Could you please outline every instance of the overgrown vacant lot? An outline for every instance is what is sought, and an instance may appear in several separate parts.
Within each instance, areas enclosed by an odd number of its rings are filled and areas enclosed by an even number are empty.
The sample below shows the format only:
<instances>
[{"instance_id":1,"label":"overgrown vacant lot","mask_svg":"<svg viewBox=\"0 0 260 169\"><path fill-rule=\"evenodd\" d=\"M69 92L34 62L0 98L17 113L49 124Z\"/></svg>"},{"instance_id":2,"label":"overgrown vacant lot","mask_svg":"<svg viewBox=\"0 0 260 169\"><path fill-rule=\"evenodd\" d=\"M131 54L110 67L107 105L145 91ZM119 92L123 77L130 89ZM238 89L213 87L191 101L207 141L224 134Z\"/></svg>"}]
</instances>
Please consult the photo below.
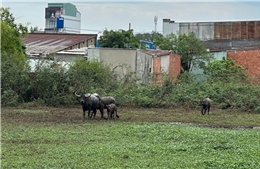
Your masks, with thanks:
<instances>
[{"instance_id":1,"label":"overgrown vacant lot","mask_svg":"<svg viewBox=\"0 0 260 169\"><path fill-rule=\"evenodd\" d=\"M1 141L2 147L1 168L101 168L189 168L260 168L260 114L256 114L236 111L213 110L211 114L202 116L198 110L176 109L140 109L136 108L132 109L119 107L119 112L120 118L113 120L100 120L100 115L98 111L96 120L82 120L82 111L80 106L72 108L57 108L49 107L27 108L2 108L1 113L2 138Z\"/></svg>"}]
</instances>

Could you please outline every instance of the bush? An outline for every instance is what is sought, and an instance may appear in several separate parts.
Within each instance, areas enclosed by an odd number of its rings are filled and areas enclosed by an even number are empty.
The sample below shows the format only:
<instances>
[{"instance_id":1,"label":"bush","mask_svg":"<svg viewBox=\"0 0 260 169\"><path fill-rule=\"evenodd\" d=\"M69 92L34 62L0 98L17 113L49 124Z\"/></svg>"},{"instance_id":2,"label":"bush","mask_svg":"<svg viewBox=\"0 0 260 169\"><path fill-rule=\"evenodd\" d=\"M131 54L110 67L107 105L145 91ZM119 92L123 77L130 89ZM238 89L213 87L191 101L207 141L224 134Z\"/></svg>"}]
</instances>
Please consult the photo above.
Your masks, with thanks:
<instances>
[{"instance_id":1,"label":"bush","mask_svg":"<svg viewBox=\"0 0 260 169\"><path fill-rule=\"evenodd\" d=\"M19 97L16 92L10 89L11 90L7 90L3 91L3 92L1 96L1 104L4 106L18 106L18 97Z\"/></svg>"},{"instance_id":2,"label":"bush","mask_svg":"<svg viewBox=\"0 0 260 169\"><path fill-rule=\"evenodd\" d=\"M105 66L98 62L94 61L95 62L88 61L84 59L77 59L73 65L72 64L68 72L70 86L73 91L77 91L83 93L95 93L93 92L104 93L108 91L106 90L111 88L110 87L114 85L115 79L110 79L113 77L109 67Z\"/></svg>"}]
</instances>

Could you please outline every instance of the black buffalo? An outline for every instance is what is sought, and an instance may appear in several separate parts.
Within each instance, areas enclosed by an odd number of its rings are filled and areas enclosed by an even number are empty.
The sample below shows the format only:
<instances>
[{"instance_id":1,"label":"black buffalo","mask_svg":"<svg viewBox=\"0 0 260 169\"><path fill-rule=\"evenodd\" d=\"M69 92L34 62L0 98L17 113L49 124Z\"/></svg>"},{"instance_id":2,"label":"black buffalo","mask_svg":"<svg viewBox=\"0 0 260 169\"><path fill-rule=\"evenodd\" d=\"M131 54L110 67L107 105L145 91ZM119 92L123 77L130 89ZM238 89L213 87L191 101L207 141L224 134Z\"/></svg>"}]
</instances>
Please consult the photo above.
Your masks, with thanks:
<instances>
[{"instance_id":1,"label":"black buffalo","mask_svg":"<svg viewBox=\"0 0 260 169\"><path fill-rule=\"evenodd\" d=\"M211 99L209 98L205 98L201 100L199 104L200 107L201 105L201 114L204 115L208 112L208 115L211 107Z\"/></svg>"},{"instance_id":2,"label":"black buffalo","mask_svg":"<svg viewBox=\"0 0 260 169\"><path fill-rule=\"evenodd\" d=\"M99 109L101 114L101 118L103 118L103 111L104 107L102 103L101 105L100 99L96 96L92 94L89 93L85 94L78 95L76 92L74 92L75 96L76 96L78 101L81 103L83 111L83 120L85 120L85 111L88 111L88 119L92 118L92 115L94 115L93 119L94 118L95 118L96 113L97 109ZM92 114L91 112L92 110Z\"/></svg>"}]
</instances>

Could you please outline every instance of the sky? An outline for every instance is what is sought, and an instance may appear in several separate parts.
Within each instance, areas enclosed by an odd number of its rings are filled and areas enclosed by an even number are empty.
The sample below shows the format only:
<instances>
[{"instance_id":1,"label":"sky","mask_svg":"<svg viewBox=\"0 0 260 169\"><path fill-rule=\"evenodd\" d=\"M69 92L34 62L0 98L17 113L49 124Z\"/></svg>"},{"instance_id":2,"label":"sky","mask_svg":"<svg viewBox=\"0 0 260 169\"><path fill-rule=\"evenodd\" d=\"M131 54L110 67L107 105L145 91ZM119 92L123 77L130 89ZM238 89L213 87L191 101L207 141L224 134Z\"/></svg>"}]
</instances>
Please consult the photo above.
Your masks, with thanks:
<instances>
[{"instance_id":1,"label":"sky","mask_svg":"<svg viewBox=\"0 0 260 169\"><path fill-rule=\"evenodd\" d=\"M144 1L132 0L125 1L115 0L111 1L105 0L98 0L94 1L86 0L70 0L69 2L75 5L81 14L81 33L97 34L102 33L105 29L110 30L120 30L118 29L128 30L130 26L134 31L134 33L150 33L156 29L158 32L162 33L162 19L170 19L176 22L209 22L232 21L239 21L260 20L260 1L241 1L235 0L221 1L207 0L209 1L181 0L168 0L164 1L152 0L142 0ZM2 0L2 7L9 7L17 23L29 24L29 27L37 27L40 29L44 30L45 24L45 9L48 5L48 3L68 3L66 0L47 1L27 0L29 1L19 0ZM155 15L158 19L156 26L154 20Z\"/></svg>"}]
</instances>

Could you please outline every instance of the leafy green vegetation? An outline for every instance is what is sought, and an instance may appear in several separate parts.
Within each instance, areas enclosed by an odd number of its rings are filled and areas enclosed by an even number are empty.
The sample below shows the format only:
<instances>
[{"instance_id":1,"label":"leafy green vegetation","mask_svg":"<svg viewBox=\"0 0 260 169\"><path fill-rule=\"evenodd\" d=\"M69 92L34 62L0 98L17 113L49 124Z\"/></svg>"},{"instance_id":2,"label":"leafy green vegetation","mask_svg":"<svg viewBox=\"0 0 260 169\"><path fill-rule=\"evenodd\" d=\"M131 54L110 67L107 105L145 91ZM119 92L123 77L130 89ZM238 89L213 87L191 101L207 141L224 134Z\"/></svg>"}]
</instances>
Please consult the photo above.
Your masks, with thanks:
<instances>
[{"instance_id":1,"label":"leafy green vegetation","mask_svg":"<svg viewBox=\"0 0 260 169\"><path fill-rule=\"evenodd\" d=\"M208 66L204 67L204 74L209 76L208 77L207 80L211 81L215 81L217 80L226 83L231 82L236 83L234 82L242 83L240 82L247 84L245 83L250 83L250 81L248 77L247 77L245 73L245 69L238 65L237 65L235 61L231 59L227 59L227 61L224 57L222 60L216 60L208 64Z\"/></svg>"},{"instance_id":2,"label":"leafy green vegetation","mask_svg":"<svg viewBox=\"0 0 260 169\"><path fill-rule=\"evenodd\" d=\"M154 42L154 41L157 36L162 37L164 36L160 33L153 31L150 33L139 33L135 34L135 37L140 41L141 41L144 40L142 41Z\"/></svg>"},{"instance_id":3,"label":"leafy green vegetation","mask_svg":"<svg viewBox=\"0 0 260 169\"><path fill-rule=\"evenodd\" d=\"M184 118L200 122L204 119L204 124L213 122L215 117L224 120L228 118L231 124L235 119L239 119L240 126L244 126L252 119L256 119L255 123L250 122L251 125L259 122L259 114L248 114L229 112L214 112L209 116L204 116L198 115L199 113L167 109L128 109L120 108L120 118L115 120L92 120L83 122L81 117L80 108L53 108L43 107L42 109L38 108L30 109L16 108L18 109L3 108L2 113L2 151L1 168L98 168L103 169L112 168L250 168L254 169L260 167L259 159L260 153L260 134L259 129L231 129L200 127L190 124L186 124L170 123L174 120L178 121ZM167 118L162 118L162 116L167 116Z\"/></svg>"},{"instance_id":4,"label":"leafy green vegetation","mask_svg":"<svg viewBox=\"0 0 260 169\"><path fill-rule=\"evenodd\" d=\"M99 41L101 47L116 48L132 48L134 49L139 48L140 44L140 43L136 37L135 37L133 33L133 29L129 29L131 30L117 30L119 31L111 30L105 30L104 29L102 37L101 35Z\"/></svg>"},{"instance_id":5,"label":"leafy green vegetation","mask_svg":"<svg viewBox=\"0 0 260 169\"><path fill-rule=\"evenodd\" d=\"M160 49L165 50L171 50L172 52L177 54L181 56L181 62L182 72L188 71L189 73L193 67L197 67L204 68L205 66L205 62L208 63L211 59L212 61L213 57L206 49L202 42L197 38L196 37L194 33L189 33L188 35L184 34L175 34L171 33L165 37L161 36L156 37L154 42L157 47L158 45Z\"/></svg>"}]
</instances>

